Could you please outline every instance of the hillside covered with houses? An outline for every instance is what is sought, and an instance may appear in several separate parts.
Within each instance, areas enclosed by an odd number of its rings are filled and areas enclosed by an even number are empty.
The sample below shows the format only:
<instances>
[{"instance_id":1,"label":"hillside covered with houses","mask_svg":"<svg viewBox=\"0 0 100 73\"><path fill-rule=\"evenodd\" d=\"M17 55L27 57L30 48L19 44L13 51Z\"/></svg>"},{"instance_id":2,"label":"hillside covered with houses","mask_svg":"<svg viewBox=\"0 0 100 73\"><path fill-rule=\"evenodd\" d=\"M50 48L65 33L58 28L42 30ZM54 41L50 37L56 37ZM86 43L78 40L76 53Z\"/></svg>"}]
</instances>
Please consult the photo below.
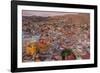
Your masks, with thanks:
<instances>
[{"instance_id":1,"label":"hillside covered with houses","mask_svg":"<svg viewBox=\"0 0 100 73\"><path fill-rule=\"evenodd\" d=\"M90 15L87 13L79 13L75 14L68 14L52 16L45 16L47 17L39 16L34 16L36 15L30 16L22 16L22 42L23 40L22 47L22 56L23 54L22 61L24 62L35 61L33 62L46 61L50 61L69 60L87 59L90 59Z\"/></svg>"}]
</instances>

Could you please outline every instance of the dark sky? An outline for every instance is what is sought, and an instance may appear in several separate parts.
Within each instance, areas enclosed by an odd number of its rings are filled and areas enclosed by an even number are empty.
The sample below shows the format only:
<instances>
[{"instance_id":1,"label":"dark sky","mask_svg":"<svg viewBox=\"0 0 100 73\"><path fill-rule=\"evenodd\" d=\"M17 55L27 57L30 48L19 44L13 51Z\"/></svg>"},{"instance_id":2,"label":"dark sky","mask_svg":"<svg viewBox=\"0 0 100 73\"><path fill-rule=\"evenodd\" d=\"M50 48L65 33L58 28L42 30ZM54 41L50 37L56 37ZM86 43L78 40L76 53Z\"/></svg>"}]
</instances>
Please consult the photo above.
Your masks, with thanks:
<instances>
[{"instance_id":1,"label":"dark sky","mask_svg":"<svg viewBox=\"0 0 100 73\"><path fill-rule=\"evenodd\" d=\"M29 10L22 10L22 16L35 16L33 15L38 16L45 16L43 17L52 16L62 15L69 14L78 14L76 13L63 12L53 12L49 11L51 12L47 11L41 11Z\"/></svg>"}]
</instances>

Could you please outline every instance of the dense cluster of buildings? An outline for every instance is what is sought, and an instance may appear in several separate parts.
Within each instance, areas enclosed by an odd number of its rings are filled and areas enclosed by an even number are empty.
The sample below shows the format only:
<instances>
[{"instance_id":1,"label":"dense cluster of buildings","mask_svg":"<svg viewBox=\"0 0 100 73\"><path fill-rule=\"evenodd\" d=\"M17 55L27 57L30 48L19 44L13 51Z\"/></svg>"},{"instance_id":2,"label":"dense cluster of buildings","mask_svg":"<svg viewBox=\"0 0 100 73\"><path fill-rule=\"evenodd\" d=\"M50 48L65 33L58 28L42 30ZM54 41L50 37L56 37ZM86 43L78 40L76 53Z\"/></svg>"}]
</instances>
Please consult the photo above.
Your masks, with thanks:
<instances>
[{"instance_id":1,"label":"dense cluster of buildings","mask_svg":"<svg viewBox=\"0 0 100 73\"><path fill-rule=\"evenodd\" d=\"M47 49L45 52L45 50L41 52L41 50L38 50L38 52L36 52L36 56L33 57L37 57L39 58L38 61L45 61L49 60L47 61L56 60L62 60L62 56L61 55L62 51L66 50L67 49L71 49L73 53L73 54L77 57L73 59L79 59L77 58L84 59L89 59L90 57L90 29L89 14L79 14L75 15L68 15L47 17L42 17L45 19L43 20L41 16L41 18L42 20L35 19L36 17L37 16L32 16L31 19L28 17L23 17L24 20L23 21L22 27L23 35L23 61L35 61L36 58L30 57L32 56L27 56L25 53L26 42L30 43L31 42L38 44L40 42L41 44L41 39L43 43L45 42L46 44L44 45L48 45L49 46L45 48ZM36 47L38 48L36 49L41 49L41 46L40 48ZM70 59L71 61L71 58Z\"/></svg>"}]
</instances>

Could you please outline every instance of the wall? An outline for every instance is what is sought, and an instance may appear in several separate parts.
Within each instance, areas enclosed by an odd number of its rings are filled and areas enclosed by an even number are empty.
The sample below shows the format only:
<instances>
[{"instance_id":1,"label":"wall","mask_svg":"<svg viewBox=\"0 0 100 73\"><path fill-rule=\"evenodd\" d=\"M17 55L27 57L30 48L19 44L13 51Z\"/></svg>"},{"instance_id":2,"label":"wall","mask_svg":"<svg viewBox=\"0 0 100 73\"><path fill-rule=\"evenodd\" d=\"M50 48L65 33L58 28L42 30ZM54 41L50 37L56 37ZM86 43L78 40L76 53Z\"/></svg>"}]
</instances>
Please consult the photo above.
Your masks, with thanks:
<instances>
[{"instance_id":1,"label":"wall","mask_svg":"<svg viewBox=\"0 0 100 73\"><path fill-rule=\"evenodd\" d=\"M10 42L10 33L11 35L10 28L11 30L10 23L10 16L11 18L10 9L10 0L0 0L0 73L10 73L10 48L11 50L10 45L11 45ZM39 72L36 73L52 73L52 72L59 73L66 73L64 72L69 73L81 73L79 72L84 73L100 73L100 66L97 68L93 68L79 69L64 70L49 71L45 71ZM100 7L99 2L100 4L100 0L32 0L35 1L39 1L54 2L65 3L69 3L84 4L91 4L98 5L99 7L98 6L98 10L99 8L98 13L100 13ZM98 19L100 18L100 14L98 14ZM99 51L98 49L99 52L100 50L100 46L98 46ZM99 40L98 43L100 42L100 38L97 39ZM98 37L100 37L100 34L98 34ZM99 56L98 62L99 60L100 61L100 58ZM100 25L98 25L98 29L100 26ZM98 55L100 56L100 54L100 52ZM100 31L100 29L97 30ZM100 23L99 21L98 24ZM100 65L100 63L99 61L99 63ZM35 73L37 72L33 72Z\"/></svg>"}]
</instances>

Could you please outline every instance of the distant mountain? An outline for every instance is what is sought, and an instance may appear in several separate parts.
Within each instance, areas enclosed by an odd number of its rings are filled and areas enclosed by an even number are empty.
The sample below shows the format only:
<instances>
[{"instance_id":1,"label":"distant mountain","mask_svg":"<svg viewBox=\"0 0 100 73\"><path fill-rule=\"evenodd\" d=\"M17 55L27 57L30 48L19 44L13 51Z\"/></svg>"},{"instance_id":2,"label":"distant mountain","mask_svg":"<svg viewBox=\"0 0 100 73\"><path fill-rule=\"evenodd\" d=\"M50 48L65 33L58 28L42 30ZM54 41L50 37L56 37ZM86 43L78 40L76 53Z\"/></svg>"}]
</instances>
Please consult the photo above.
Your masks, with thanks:
<instances>
[{"instance_id":1,"label":"distant mountain","mask_svg":"<svg viewBox=\"0 0 100 73\"><path fill-rule=\"evenodd\" d=\"M63 20L61 21L66 21L67 23L78 24L89 24L90 22L90 17L88 13L81 13L77 14L70 14L64 15L60 16L62 15L58 16L51 16L47 17L37 16L22 16L22 20L24 21L37 22L46 22L44 21L48 22L46 21L50 22L48 21L52 22L56 22L57 20L57 22Z\"/></svg>"},{"instance_id":2,"label":"distant mountain","mask_svg":"<svg viewBox=\"0 0 100 73\"><path fill-rule=\"evenodd\" d=\"M48 19L48 17L36 16L22 16L22 20L25 21L30 20L28 21L36 22L43 21L47 21Z\"/></svg>"}]
</instances>

